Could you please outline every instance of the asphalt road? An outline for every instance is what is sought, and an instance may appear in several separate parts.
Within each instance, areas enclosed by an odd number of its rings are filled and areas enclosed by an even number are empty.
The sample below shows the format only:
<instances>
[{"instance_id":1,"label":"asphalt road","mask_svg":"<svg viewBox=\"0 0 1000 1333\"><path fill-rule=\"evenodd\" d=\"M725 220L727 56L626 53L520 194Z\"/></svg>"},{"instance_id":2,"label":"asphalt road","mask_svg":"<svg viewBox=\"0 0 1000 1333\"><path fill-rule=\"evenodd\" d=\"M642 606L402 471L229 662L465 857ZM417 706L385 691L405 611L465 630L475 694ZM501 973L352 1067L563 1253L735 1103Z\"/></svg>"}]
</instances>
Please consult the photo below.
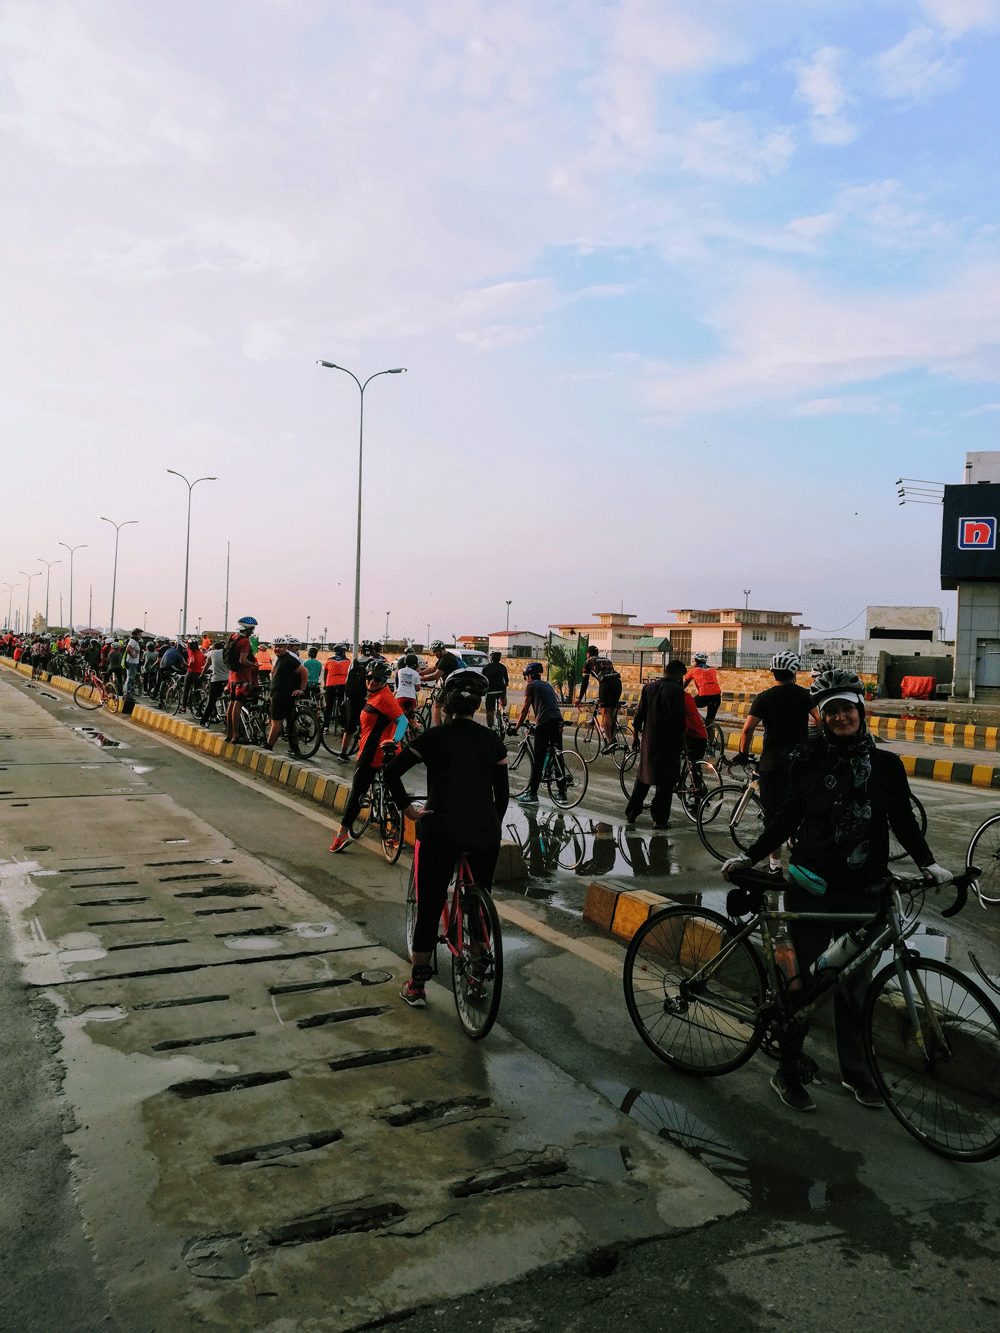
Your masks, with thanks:
<instances>
[{"instance_id":1,"label":"asphalt road","mask_svg":"<svg viewBox=\"0 0 1000 1333\"><path fill-rule=\"evenodd\" d=\"M811 1046L821 1068L817 1114L801 1117L783 1107L767 1087L771 1067L763 1055L723 1079L695 1080L674 1073L654 1060L630 1027L614 970L594 966L558 940L590 942L616 960L624 951L583 922L582 907L591 878L637 882L658 892L719 892L717 868L676 810L667 836L653 836L646 819L631 840L620 829L622 794L609 761L598 762L584 803L561 826L543 799L536 838L522 811L509 812L510 831L524 843L531 876L524 886L499 888L496 897L528 915L548 936L505 925L506 972L501 1022L516 1038L632 1117L639 1125L705 1164L750 1204L741 1215L682 1236L602 1253L409 1316L400 1327L525 1333L529 1330L661 1329L669 1318L686 1319L698 1327L827 1329L850 1323L862 1329L996 1329L999 1305L997 1162L961 1167L933 1156L908 1137L888 1114L861 1109L838 1085L828 1043L821 1034ZM0 1329L113 1328L70 1198L52 1045L37 1041L42 1015L27 1010L4 942L5 1121L16 1129L4 1146L5 1207L0 1213ZM215 767L122 721L101 719L111 755L250 854L348 917L389 948L402 952L406 858L395 868L359 847L331 862L326 831L262 783L238 783ZM928 838L941 864L959 865L972 828L997 809L994 796L965 788L915 783L930 816ZM971 948L994 976L1000 971L1000 916L971 905L959 920L946 923L929 903L925 944L964 968ZM36 689L31 696L68 727L93 722ZM43 1255L55 1278L35 1300ZM27 1145L15 1127L30 1123Z\"/></svg>"}]
</instances>

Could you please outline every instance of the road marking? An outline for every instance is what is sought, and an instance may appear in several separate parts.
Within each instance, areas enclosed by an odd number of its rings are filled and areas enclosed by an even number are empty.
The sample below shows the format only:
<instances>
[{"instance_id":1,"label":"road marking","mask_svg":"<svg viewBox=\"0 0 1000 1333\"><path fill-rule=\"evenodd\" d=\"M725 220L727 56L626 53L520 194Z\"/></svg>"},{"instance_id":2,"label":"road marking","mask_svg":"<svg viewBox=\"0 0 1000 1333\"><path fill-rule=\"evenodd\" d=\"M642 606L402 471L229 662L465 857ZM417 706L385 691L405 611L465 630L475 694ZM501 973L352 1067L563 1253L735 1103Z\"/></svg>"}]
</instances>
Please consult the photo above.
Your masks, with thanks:
<instances>
[{"instance_id":1,"label":"road marking","mask_svg":"<svg viewBox=\"0 0 1000 1333\"><path fill-rule=\"evenodd\" d=\"M622 972L621 962L588 944L556 930L525 913L498 900L494 899L498 914L502 918L548 942L576 955L582 959L616 976L620 976Z\"/></svg>"}]
</instances>

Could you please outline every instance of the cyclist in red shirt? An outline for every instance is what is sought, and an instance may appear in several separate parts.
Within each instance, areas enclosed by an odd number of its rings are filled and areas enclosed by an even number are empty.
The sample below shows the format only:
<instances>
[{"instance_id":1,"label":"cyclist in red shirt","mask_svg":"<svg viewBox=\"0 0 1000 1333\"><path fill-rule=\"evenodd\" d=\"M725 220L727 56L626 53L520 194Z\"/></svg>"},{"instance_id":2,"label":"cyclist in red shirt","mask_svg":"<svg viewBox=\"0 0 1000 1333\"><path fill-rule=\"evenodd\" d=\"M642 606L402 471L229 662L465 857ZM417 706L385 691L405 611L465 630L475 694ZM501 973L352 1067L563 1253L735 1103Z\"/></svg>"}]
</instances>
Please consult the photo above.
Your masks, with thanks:
<instances>
[{"instance_id":1,"label":"cyclist in red shirt","mask_svg":"<svg viewBox=\"0 0 1000 1333\"><path fill-rule=\"evenodd\" d=\"M326 660L323 665L324 707L324 731L328 730L335 712L342 717L344 698L344 690L350 666L346 656L347 647L346 643L338 643L333 650L333 655Z\"/></svg>"},{"instance_id":2,"label":"cyclist in red shirt","mask_svg":"<svg viewBox=\"0 0 1000 1333\"><path fill-rule=\"evenodd\" d=\"M695 704L697 708L706 707L706 721L710 723L714 720L721 704L721 688L715 669L708 667L708 655L702 651L694 655L694 664L684 677L684 687L693 682L696 690Z\"/></svg>"},{"instance_id":3,"label":"cyclist in red shirt","mask_svg":"<svg viewBox=\"0 0 1000 1333\"><path fill-rule=\"evenodd\" d=\"M185 713L193 690L198 686L205 668L206 657L204 653L199 646L197 639L191 638L187 643L187 664L180 712Z\"/></svg>"},{"instance_id":4,"label":"cyclist in red shirt","mask_svg":"<svg viewBox=\"0 0 1000 1333\"><path fill-rule=\"evenodd\" d=\"M342 852L350 842L350 829L361 808L364 796L370 787L377 771L382 766L385 753L394 754L397 744L407 730L408 718L388 687L392 668L383 660L371 660L367 673L367 701L361 710L359 752L354 779L338 832L330 848L331 852Z\"/></svg>"},{"instance_id":5,"label":"cyclist in red shirt","mask_svg":"<svg viewBox=\"0 0 1000 1333\"><path fill-rule=\"evenodd\" d=\"M229 701L226 718L226 742L238 741L242 728L242 707L257 677L257 666L248 634L258 626L254 617L243 617L237 623L239 628L229 639L224 650L224 663L229 668L228 685Z\"/></svg>"}]
</instances>

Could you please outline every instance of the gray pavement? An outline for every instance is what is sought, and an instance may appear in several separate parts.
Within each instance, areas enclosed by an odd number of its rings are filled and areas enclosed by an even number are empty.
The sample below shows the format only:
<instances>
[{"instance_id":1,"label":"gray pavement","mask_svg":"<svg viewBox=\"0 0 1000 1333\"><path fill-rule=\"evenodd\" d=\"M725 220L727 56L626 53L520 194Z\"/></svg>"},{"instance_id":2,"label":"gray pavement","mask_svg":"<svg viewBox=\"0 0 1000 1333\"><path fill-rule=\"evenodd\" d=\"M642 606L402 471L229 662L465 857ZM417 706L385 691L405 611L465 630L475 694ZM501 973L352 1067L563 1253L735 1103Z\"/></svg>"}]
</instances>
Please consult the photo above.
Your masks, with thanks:
<instances>
[{"instance_id":1,"label":"gray pavement","mask_svg":"<svg viewBox=\"0 0 1000 1333\"><path fill-rule=\"evenodd\" d=\"M531 1067L556 1070L587 1106L620 1107L642 1139L679 1150L730 1188L748 1207L731 1218L669 1239L573 1246L539 1270L503 1285L491 1264L503 1237L479 1234L473 1267L480 1275L465 1295L424 1301L404 1286L396 1310L421 1306L402 1326L411 1330L485 1328L504 1333L538 1330L661 1328L668 1317L748 1329L777 1328L790 1319L810 1330L846 1322L888 1329L995 1329L997 1307L997 1163L958 1168L921 1150L885 1113L865 1112L840 1089L823 1035L810 1043L821 1067L817 1114L803 1118L781 1106L766 1086L770 1068L763 1055L724 1080L685 1079L659 1064L640 1042L623 1010L620 977L622 947L582 921L586 885L597 874L670 892L716 892L717 867L676 811L667 837L653 836L646 821L627 839L620 825L623 800L614 768L601 760L582 806L564 818L543 803L533 831L523 812L511 810L507 821L526 846L530 879L496 891L504 926L507 970L501 1015L504 1031L472 1051L488 1070L489 1097L553 1118L552 1097L537 1098ZM110 763L107 780L122 804L165 802L215 850L226 843L241 857L240 882L273 884L268 921L285 925L293 915L276 913L286 891L310 894L322 907L294 918L359 926L369 944L399 958L405 861L393 869L361 847L332 862L325 850L333 820L313 806L116 720L104 728L123 748L87 743L91 763ZM991 794L932 783L914 783L931 814L930 842L943 864L958 864L972 828L996 808ZM341 1327L329 1308L301 1326L285 1306L288 1288L275 1298L257 1290L250 1306L233 1296L207 1298L197 1312L215 1327ZM185 1148L179 1127L177 1167L142 1148L171 1186L152 1195L170 1238L179 1189L194 1181L200 1224L184 1235L207 1240L210 1172ZM972 947L994 971L1000 964L997 918L970 907L955 923L943 923L933 902L924 916L959 966ZM284 1164L251 1167L254 1192L240 1194L241 1214L219 1234L243 1243ZM150 1011L139 1011L127 1057L147 1066L184 1052L149 1054L147 1046L198 1032L152 1025ZM449 995L442 989L430 1016L434 1041L458 1037ZM91 1048L114 1046L108 1035L121 1019L92 1019L85 1026ZM237 1046L196 1048L200 1063L238 1064ZM288 1248L295 1266L306 1254L357 1241L354 1235ZM331 1118L308 1128L341 1128L345 1137L303 1156L335 1160L349 1133ZM45 712L65 724L81 723L64 699L40 700ZM271 1142L261 1135L217 1138L215 1152ZM192 943L187 916L134 928L177 931ZM496 1056L513 1040L525 1054L498 1076ZM275 966L269 962L204 971L214 978ZM115 1272L130 1300L146 1279ZM184 1281L215 1287L228 1279L199 1277L185 1264ZM247 991L244 1027L261 1031ZM269 1097L286 1083L228 1095ZM74 1042L83 1011L75 1010L64 1022ZM315 1030L305 1029L281 1039L285 1051ZM308 1017L335 1008L313 996ZM148 797L130 788L133 777L149 784ZM215 1262L210 1248L195 1254L195 1262ZM296 1153L291 1173L297 1181L304 1166ZM201 891L210 881L194 881L184 892ZM219 1258L239 1259L230 1245ZM609 1175L613 1158L596 1163Z\"/></svg>"}]
</instances>

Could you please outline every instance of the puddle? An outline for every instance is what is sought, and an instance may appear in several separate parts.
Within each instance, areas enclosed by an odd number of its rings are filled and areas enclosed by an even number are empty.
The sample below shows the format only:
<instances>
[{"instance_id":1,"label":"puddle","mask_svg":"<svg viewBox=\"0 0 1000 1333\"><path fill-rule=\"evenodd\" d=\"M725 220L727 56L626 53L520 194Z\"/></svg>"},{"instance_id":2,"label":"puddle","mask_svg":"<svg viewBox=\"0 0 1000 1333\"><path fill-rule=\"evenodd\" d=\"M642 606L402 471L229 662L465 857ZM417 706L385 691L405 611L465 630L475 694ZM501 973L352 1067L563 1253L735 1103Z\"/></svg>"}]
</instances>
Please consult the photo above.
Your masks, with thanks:
<instances>
[{"instance_id":1,"label":"puddle","mask_svg":"<svg viewBox=\"0 0 1000 1333\"><path fill-rule=\"evenodd\" d=\"M84 739L93 741L103 748L130 748L121 742L108 737L94 728L86 726L77 726L73 729L81 734Z\"/></svg>"},{"instance_id":2,"label":"puddle","mask_svg":"<svg viewBox=\"0 0 1000 1333\"><path fill-rule=\"evenodd\" d=\"M0 864L0 879L16 878L28 874L35 874L40 872L40 862L32 861L9 862Z\"/></svg>"},{"instance_id":3,"label":"puddle","mask_svg":"<svg viewBox=\"0 0 1000 1333\"><path fill-rule=\"evenodd\" d=\"M57 960L61 963L69 964L94 961L104 958L108 955L105 950L98 948L85 948L81 949L60 951L57 955Z\"/></svg>"},{"instance_id":4,"label":"puddle","mask_svg":"<svg viewBox=\"0 0 1000 1333\"><path fill-rule=\"evenodd\" d=\"M240 937L228 937L222 941L226 947L231 949L248 950L273 950L281 947L281 941L265 936L244 936Z\"/></svg>"},{"instance_id":5,"label":"puddle","mask_svg":"<svg viewBox=\"0 0 1000 1333\"><path fill-rule=\"evenodd\" d=\"M810 1212L819 1212L863 1196L863 1188L855 1179L827 1180L812 1177L784 1165L750 1159L744 1156L717 1131L707 1126L682 1105L650 1092L610 1084L601 1087L602 1092L645 1129L686 1152L754 1206L777 1216L795 1216Z\"/></svg>"},{"instance_id":6,"label":"puddle","mask_svg":"<svg viewBox=\"0 0 1000 1333\"><path fill-rule=\"evenodd\" d=\"M315 923L294 923L291 928L300 938L320 938L334 935L338 933L338 928L333 922L317 922Z\"/></svg>"},{"instance_id":7,"label":"puddle","mask_svg":"<svg viewBox=\"0 0 1000 1333\"><path fill-rule=\"evenodd\" d=\"M583 1147L566 1150L565 1156L568 1163L582 1174L605 1183L619 1183L628 1179L630 1169L628 1161L629 1154L626 1145L616 1148L609 1146Z\"/></svg>"},{"instance_id":8,"label":"puddle","mask_svg":"<svg viewBox=\"0 0 1000 1333\"><path fill-rule=\"evenodd\" d=\"M131 764L126 765L133 771L138 774L141 774L155 771L154 766L151 766L135 764Z\"/></svg>"},{"instance_id":9,"label":"puddle","mask_svg":"<svg viewBox=\"0 0 1000 1333\"><path fill-rule=\"evenodd\" d=\"M79 1015L78 1021L82 1023L119 1021L127 1017L127 1010L119 1005L105 1008L96 1008L88 1010Z\"/></svg>"}]
</instances>

